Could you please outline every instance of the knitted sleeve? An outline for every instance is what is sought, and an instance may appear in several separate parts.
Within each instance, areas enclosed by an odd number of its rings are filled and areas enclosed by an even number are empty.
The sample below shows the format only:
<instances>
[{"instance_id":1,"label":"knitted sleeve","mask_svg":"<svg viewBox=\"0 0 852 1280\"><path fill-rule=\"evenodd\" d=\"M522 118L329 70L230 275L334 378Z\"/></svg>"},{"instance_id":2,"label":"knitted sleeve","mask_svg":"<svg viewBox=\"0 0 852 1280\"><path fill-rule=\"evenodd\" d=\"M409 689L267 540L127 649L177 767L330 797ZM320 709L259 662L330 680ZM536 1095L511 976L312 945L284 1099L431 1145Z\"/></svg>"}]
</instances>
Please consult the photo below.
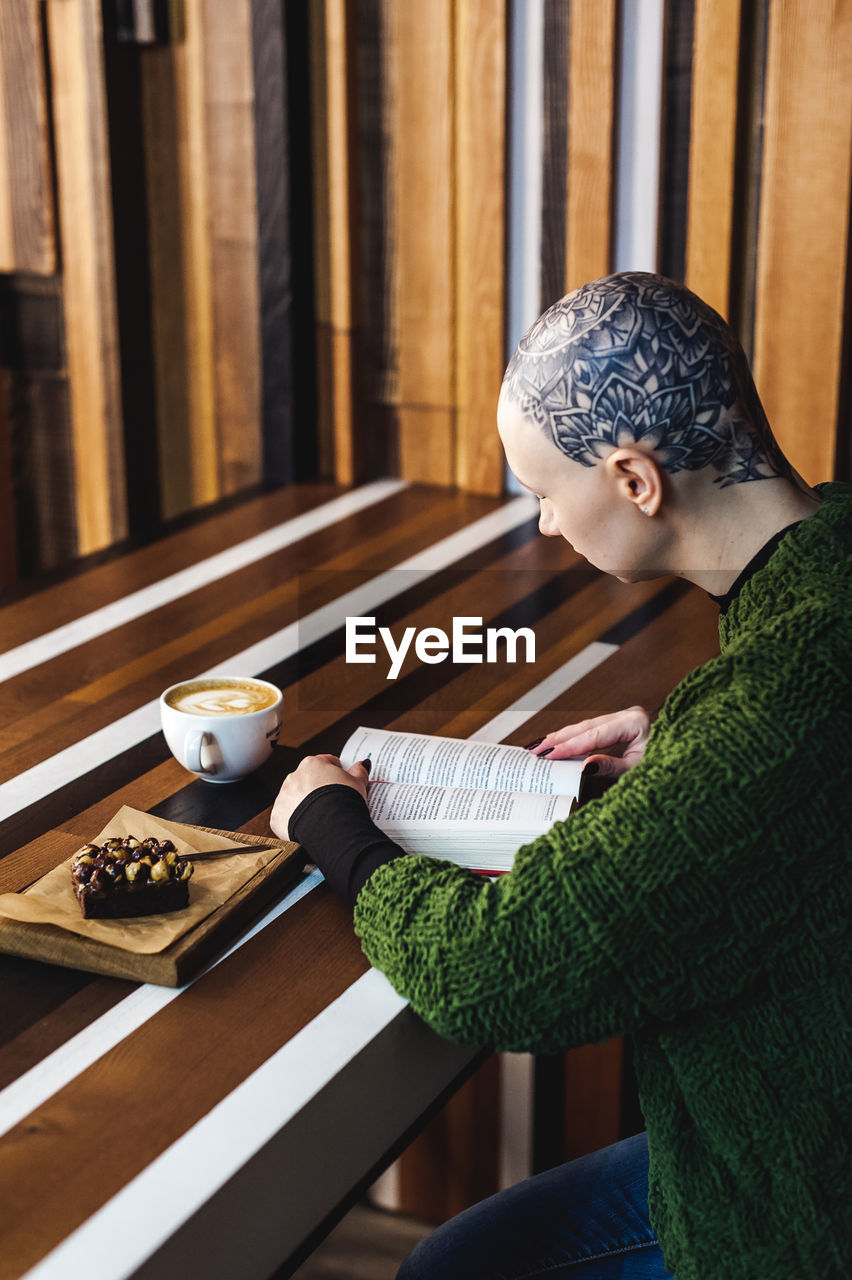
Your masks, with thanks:
<instances>
[{"instance_id":1,"label":"knitted sleeve","mask_svg":"<svg viewBox=\"0 0 852 1280\"><path fill-rule=\"evenodd\" d=\"M514 1050L551 1051L635 1031L648 1022L664 1023L700 1007L725 1001L791 960L806 898L830 916L843 852L814 861L807 856L814 812L827 812L837 824L850 820L848 788L840 787L841 770L821 770L819 752L801 750L799 719L823 751L842 757L849 719L812 703L797 709L789 678L778 672L776 724L762 698L752 696L749 671L738 685L723 659L716 659L681 683L654 728L644 760L605 794L519 851L512 872L492 882L446 862L408 855L375 870L357 898L354 923L367 955L433 1028L450 1039Z\"/></svg>"}]
</instances>

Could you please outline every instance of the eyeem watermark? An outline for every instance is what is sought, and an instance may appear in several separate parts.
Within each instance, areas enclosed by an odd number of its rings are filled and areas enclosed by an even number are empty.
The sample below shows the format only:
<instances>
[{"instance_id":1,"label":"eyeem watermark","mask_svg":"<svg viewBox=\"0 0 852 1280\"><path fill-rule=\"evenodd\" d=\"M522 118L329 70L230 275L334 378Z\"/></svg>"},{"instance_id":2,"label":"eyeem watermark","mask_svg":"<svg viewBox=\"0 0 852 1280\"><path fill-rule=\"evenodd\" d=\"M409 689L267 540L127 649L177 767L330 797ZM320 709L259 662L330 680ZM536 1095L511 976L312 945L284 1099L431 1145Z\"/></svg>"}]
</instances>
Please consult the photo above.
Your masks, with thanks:
<instances>
[{"instance_id":1,"label":"eyeem watermark","mask_svg":"<svg viewBox=\"0 0 852 1280\"><path fill-rule=\"evenodd\" d=\"M535 663L535 635L531 628L523 627L514 630L507 627L482 629L483 618L468 616L453 617L452 639L441 628L429 627L418 630L414 626L406 627L398 644L388 627L379 627L376 635L375 617L347 616L345 627L346 644L345 659L347 663L375 664L377 660L376 648L380 639L391 662L387 679L396 680L413 642L415 655L422 663L437 664L450 657L453 663L494 663L498 661L498 640L505 641L505 660L510 663L517 662L518 640L524 640L525 663Z\"/></svg>"}]
</instances>

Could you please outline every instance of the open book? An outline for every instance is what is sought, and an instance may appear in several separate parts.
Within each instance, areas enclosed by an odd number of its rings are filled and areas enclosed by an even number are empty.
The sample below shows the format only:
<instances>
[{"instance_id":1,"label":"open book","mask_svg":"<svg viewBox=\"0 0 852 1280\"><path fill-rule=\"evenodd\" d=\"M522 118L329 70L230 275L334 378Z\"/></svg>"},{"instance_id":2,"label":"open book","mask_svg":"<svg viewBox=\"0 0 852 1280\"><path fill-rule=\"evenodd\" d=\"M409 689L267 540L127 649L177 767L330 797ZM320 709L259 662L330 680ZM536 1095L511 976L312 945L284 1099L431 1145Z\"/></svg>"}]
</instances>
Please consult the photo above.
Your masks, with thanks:
<instances>
[{"instance_id":1,"label":"open book","mask_svg":"<svg viewBox=\"0 0 852 1280\"><path fill-rule=\"evenodd\" d=\"M345 768L368 757L371 762L368 805L373 822L406 851L443 858L472 869L489 872L509 871L518 848L548 830L556 820L567 818L578 799L583 761L541 759L521 747L360 727L349 737L339 757Z\"/></svg>"}]
</instances>

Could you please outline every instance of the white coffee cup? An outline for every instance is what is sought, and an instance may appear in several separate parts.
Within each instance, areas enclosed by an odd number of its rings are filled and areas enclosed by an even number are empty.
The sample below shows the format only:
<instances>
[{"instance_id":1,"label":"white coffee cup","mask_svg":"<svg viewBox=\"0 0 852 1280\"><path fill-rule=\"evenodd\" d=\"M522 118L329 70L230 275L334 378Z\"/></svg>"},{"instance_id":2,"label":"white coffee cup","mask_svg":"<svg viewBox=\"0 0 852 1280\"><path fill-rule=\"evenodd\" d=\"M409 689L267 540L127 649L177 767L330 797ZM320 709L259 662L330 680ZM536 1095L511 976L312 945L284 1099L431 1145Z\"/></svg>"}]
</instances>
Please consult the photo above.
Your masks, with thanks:
<instances>
[{"instance_id":1,"label":"white coffee cup","mask_svg":"<svg viewBox=\"0 0 852 1280\"><path fill-rule=\"evenodd\" d=\"M182 766L203 780L218 783L233 782L254 771L268 758L276 744L281 725L282 692L268 681L251 677L216 675L181 682L170 687L160 696L161 727L171 752Z\"/></svg>"}]
</instances>

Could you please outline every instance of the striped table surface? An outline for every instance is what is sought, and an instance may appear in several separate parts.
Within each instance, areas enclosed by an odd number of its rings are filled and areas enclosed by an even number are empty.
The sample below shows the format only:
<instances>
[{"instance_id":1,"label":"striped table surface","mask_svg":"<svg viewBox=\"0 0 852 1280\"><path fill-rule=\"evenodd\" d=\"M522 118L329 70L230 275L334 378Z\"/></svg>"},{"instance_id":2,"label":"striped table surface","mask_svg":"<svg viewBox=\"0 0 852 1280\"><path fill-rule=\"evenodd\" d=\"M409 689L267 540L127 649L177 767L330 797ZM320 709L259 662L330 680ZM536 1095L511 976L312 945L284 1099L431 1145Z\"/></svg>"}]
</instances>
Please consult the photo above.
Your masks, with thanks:
<instances>
[{"instance_id":1,"label":"striped table surface","mask_svg":"<svg viewBox=\"0 0 852 1280\"><path fill-rule=\"evenodd\" d=\"M358 724L522 744L561 724L640 701L653 714L682 675L717 651L716 609L699 590L669 579L628 586L589 567L564 542L538 536L536 503L526 497L497 499L386 480L352 490L302 485L251 499L148 546L80 569L62 581L11 599L0 612L0 892L17 890L50 868L46 832L99 830L123 803L179 821L264 835L279 782L306 752L337 751ZM0 1277L184 1277L190 1267L207 1278L283 1274L482 1057L477 1050L442 1041L425 1027L360 952L349 915L312 870L188 986L171 990L0 956ZM166 685L213 670L266 677L285 690L284 721L279 748L257 775L224 789L195 781L171 758L158 727L157 696ZM394 681L381 644L375 665L346 664L345 617L372 617L398 640L406 627L451 629L454 617L482 618L482 627L531 628L536 638L535 662L506 662L420 664L412 650Z\"/></svg>"}]
</instances>

